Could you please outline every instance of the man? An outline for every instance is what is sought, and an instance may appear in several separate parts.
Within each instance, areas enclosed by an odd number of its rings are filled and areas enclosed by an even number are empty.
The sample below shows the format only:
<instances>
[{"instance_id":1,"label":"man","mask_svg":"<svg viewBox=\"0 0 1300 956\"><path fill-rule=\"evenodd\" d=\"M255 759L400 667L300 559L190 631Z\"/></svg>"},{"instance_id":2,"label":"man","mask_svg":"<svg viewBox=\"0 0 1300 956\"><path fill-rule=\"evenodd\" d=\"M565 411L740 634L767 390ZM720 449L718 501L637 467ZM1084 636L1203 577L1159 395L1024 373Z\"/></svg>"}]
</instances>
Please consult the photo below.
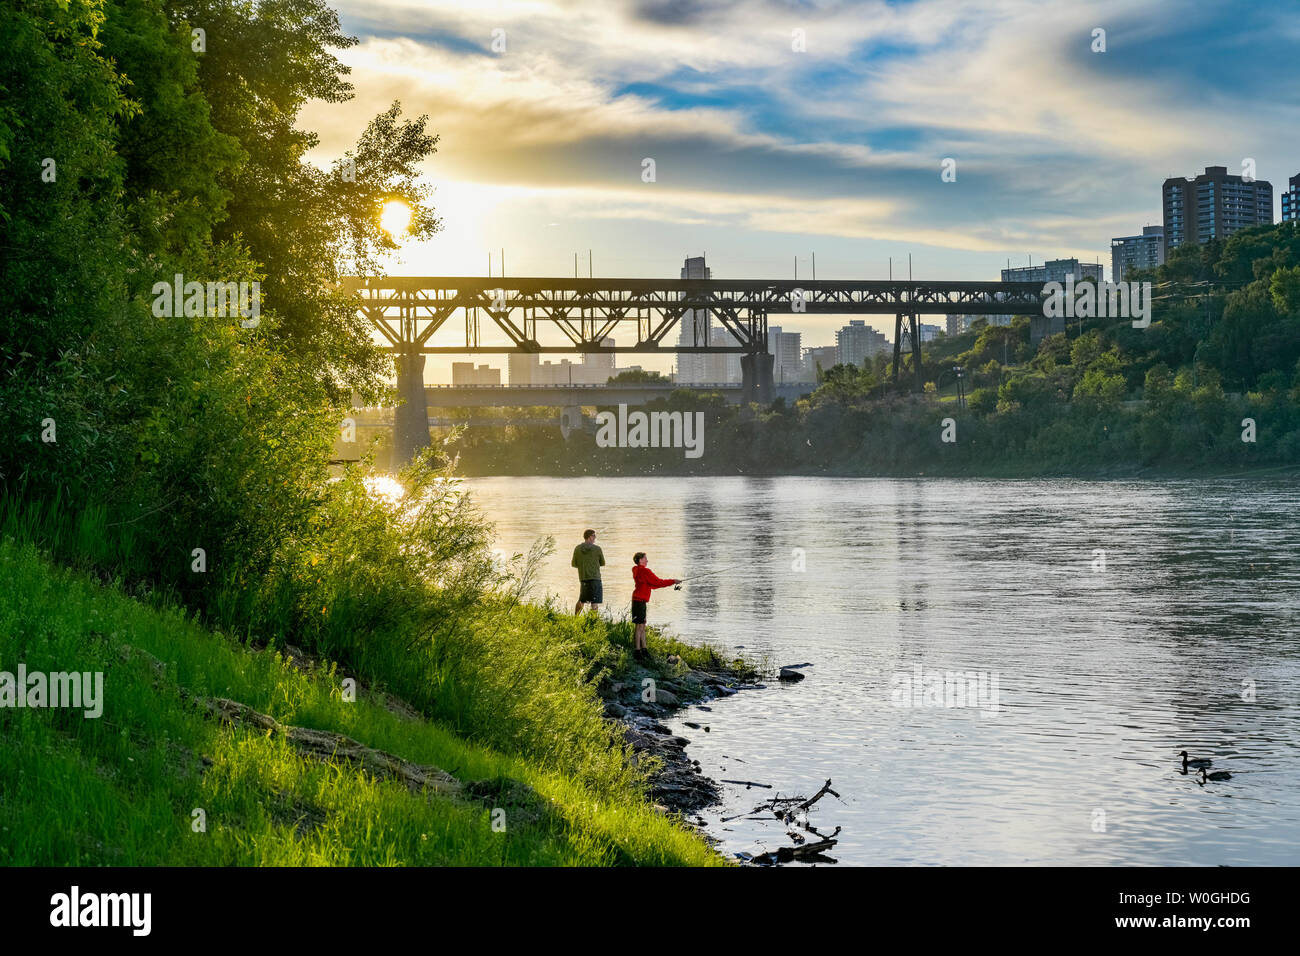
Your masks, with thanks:
<instances>
[{"instance_id":1,"label":"man","mask_svg":"<svg viewBox=\"0 0 1300 956\"><path fill-rule=\"evenodd\" d=\"M634 657L641 660L649 656L646 642L646 622L647 604L654 589L680 584L680 579L659 579L648 567L648 558L645 552L639 552L634 555L634 566L633 570L634 588L631 605L632 611L632 620L635 626L635 640Z\"/></svg>"},{"instance_id":2,"label":"man","mask_svg":"<svg viewBox=\"0 0 1300 956\"><path fill-rule=\"evenodd\" d=\"M580 581L580 594L575 607L575 615L582 614L584 603L589 603L593 611L598 611L603 599L600 569L605 563L602 550L595 544L596 530L588 529L583 532L584 541L575 547L571 563L572 567L577 568Z\"/></svg>"}]
</instances>

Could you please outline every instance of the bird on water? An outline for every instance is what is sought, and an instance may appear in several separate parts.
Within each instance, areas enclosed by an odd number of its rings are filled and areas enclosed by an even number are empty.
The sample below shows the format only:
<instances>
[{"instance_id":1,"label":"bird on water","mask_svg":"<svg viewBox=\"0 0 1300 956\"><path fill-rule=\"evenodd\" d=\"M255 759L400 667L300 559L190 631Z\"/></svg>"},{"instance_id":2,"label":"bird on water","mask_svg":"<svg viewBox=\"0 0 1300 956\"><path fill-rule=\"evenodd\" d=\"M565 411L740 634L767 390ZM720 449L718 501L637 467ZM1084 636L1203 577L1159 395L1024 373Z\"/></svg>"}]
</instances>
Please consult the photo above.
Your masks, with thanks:
<instances>
[{"instance_id":1,"label":"bird on water","mask_svg":"<svg viewBox=\"0 0 1300 956\"><path fill-rule=\"evenodd\" d=\"M1212 765L1212 760L1204 758L1189 759L1188 752L1185 750L1179 753L1182 759L1183 770L1186 771L1188 768L1199 769L1208 767Z\"/></svg>"},{"instance_id":2,"label":"bird on water","mask_svg":"<svg viewBox=\"0 0 1300 956\"><path fill-rule=\"evenodd\" d=\"M1201 768L1201 780L1197 781L1203 785L1207 780L1218 781L1231 780L1232 774L1226 771L1218 771L1208 774L1205 768Z\"/></svg>"}]
</instances>

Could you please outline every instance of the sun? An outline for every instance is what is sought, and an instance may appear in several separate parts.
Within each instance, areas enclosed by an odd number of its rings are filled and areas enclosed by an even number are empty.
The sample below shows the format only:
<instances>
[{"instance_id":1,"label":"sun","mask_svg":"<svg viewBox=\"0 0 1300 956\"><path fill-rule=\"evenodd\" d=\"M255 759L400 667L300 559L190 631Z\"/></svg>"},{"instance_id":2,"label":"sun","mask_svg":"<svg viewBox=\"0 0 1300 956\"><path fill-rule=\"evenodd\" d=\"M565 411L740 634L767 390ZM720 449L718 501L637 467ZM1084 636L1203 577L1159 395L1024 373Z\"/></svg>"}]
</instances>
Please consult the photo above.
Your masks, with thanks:
<instances>
[{"instance_id":1,"label":"sun","mask_svg":"<svg viewBox=\"0 0 1300 956\"><path fill-rule=\"evenodd\" d=\"M393 199L385 202L382 208L380 216L380 225L392 238L397 238L406 234L409 230L413 216L413 211L407 203L399 199Z\"/></svg>"}]
</instances>

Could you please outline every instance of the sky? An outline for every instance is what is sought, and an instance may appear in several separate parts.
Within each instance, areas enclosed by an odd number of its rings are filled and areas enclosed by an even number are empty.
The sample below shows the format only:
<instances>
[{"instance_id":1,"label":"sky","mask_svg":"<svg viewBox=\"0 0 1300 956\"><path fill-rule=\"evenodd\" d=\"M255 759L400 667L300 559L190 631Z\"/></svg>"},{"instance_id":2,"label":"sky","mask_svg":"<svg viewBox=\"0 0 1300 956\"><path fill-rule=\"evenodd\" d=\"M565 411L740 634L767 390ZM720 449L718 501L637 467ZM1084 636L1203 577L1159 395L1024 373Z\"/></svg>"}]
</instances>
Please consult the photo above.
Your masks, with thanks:
<instances>
[{"instance_id":1,"label":"sky","mask_svg":"<svg viewBox=\"0 0 1300 956\"><path fill-rule=\"evenodd\" d=\"M1000 268L1068 256L1109 265L1109 240L1161 222L1160 185L1167 176L1194 176L1211 164L1239 173L1248 158L1278 196L1300 168L1300 3L1290 0L1245 3L1208 0L933 0L848 2L775 0L336 0L345 30L362 41L337 56L350 67L356 96L346 104L309 104L301 122L322 136L313 158L325 164L351 147L369 119L399 99L407 116L427 114L439 148L424 166L444 228L432 241L407 243L387 271L407 275L487 275L507 275L572 276L577 253L580 274L603 276L678 277L684 257L704 254L716 278L809 277L815 253L817 278L884 278L906 274L908 259L919 278L998 279ZM802 334L805 347L832 343L843 318L781 316L771 320ZM447 381L450 358L431 357L428 381ZM892 337L892 317L867 318ZM955 182L941 178L946 158L955 161ZM644 160L654 159L654 182L643 179ZM476 361L503 367L499 354Z\"/></svg>"}]
</instances>

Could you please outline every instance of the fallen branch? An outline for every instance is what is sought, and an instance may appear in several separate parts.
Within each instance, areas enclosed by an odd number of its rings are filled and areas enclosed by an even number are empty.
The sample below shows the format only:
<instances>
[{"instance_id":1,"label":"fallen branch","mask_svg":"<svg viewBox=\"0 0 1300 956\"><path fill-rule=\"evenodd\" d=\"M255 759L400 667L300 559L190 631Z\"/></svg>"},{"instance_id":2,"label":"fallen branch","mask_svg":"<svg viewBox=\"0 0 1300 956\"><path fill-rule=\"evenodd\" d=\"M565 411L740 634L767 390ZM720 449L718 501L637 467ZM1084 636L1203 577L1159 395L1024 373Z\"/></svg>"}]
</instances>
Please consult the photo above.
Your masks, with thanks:
<instances>
[{"instance_id":1,"label":"fallen branch","mask_svg":"<svg viewBox=\"0 0 1300 956\"><path fill-rule=\"evenodd\" d=\"M828 793L838 798L840 795L831 789L831 780L828 778L822 788L811 798L799 805L799 809L806 810Z\"/></svg>"},{"instance_id":2,"label":"fallen branch","mask_svg":"<svg viewBox=\"0 0 1300 956\"><path fill-rule=\"evenodd\" d=\"M365 746L354 739L341 734L286 725L241 703L223 698L193 697L194 702L209 715L232 727L250 726L281 735L296 750L303 755L325 762L339 760L355 764L375 778L399 780L413 791L430 790L446 796L459 796L463 789L459 780L437 767L416 764L389 753Z\"/></svg>"}]
</instances>

